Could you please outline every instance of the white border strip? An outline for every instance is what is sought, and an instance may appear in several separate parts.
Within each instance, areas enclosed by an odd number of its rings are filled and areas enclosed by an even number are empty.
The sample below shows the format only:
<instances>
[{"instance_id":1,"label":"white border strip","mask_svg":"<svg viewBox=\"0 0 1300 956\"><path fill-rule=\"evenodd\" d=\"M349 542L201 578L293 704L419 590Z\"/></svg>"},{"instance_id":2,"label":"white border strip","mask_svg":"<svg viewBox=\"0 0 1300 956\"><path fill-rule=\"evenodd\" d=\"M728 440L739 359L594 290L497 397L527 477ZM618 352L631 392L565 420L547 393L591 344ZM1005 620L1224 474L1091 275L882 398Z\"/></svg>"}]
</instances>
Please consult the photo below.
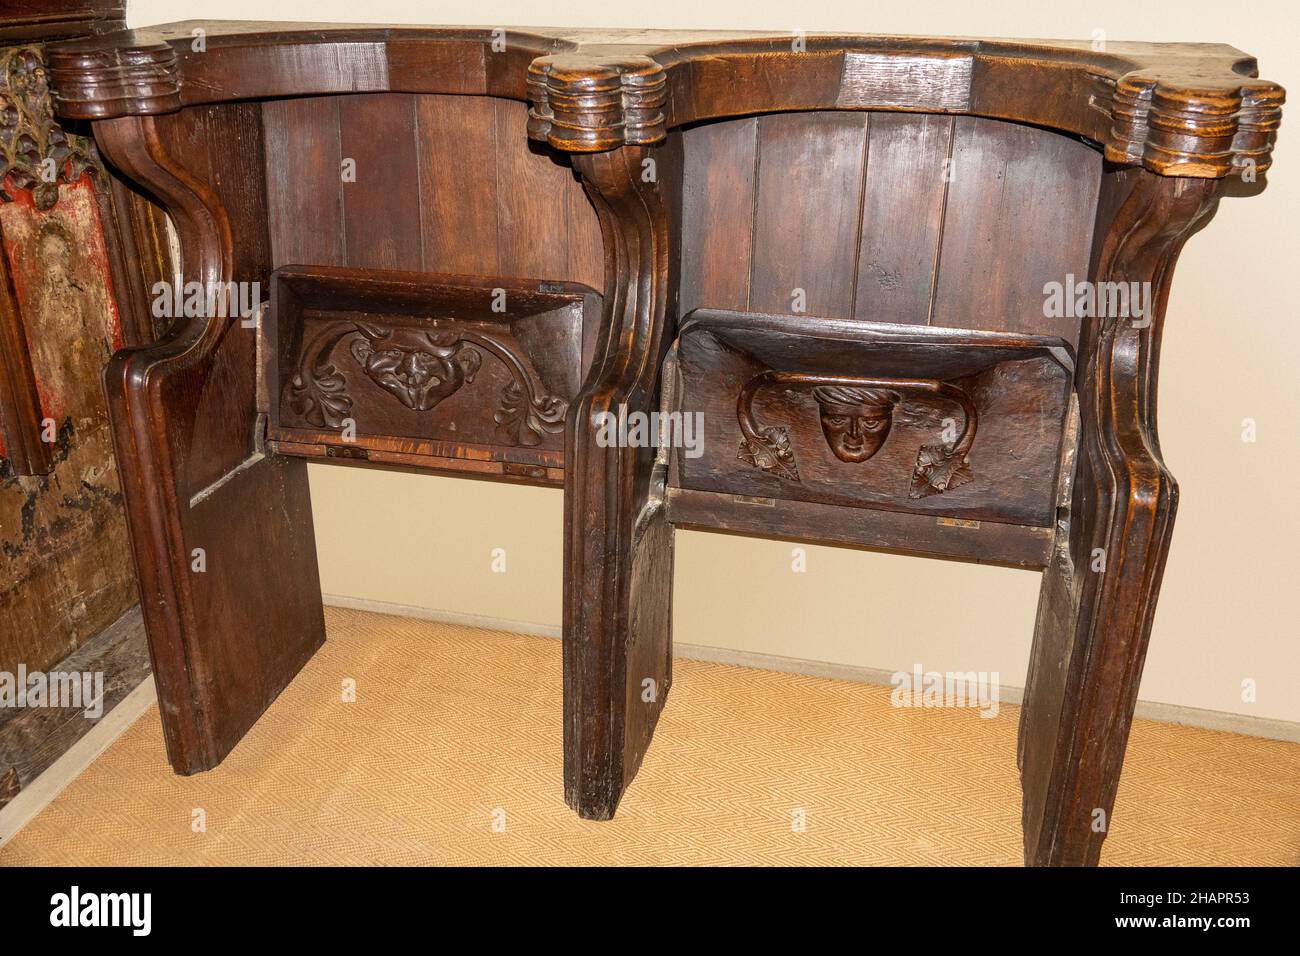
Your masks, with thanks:
<instances>
[{"instance_id":1,"label":"white border strip","mask_svg":"<svg viewBox=\"0 0 1300 956\"><path fill-rule=\"evenodd\" d=\"M157 699L154 680L151 674L106 714L65 753L0 810L0 847L2 847L49 804L135 722Z\"/></svg>"},{"instance_id":2,"label":"white border strip","mask_svg":"<svg viewBox=\"0 0 1300 956\"><path fill-rule=\"evenodd\" d=\"M786 657L742 650L674 642L674 653L682 658L867 684L890 686L893 672L869 667ZM1296 743L1300 743L1300 723L1157 702L1138 700L1135 714L1137 718ZM560 626L508 620L486 616L399 604L341 595L324 594L325 605L490 630L553 638L561 637ZM1024 692L1022 687L1001 684L999 691L999 701L1011 704L1021 704Z\"/></svg>"}]
</instances>

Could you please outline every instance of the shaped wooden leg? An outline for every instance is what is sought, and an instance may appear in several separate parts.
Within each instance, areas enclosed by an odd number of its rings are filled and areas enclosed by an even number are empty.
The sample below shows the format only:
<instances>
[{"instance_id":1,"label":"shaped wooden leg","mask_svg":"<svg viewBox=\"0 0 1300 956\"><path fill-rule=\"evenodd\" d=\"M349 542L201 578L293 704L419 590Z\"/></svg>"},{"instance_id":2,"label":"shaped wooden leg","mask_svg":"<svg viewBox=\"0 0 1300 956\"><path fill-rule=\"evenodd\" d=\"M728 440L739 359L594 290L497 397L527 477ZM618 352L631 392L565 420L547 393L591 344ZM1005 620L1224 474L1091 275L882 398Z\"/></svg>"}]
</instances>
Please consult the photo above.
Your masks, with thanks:
<instances>
[{"instance_id":1,"label":"shaped wooden leg","mask_svg":"<svg viewBox=\"0 0 1300 956\"><path fill-rule=\"evenodd\" d=\"M680 144L675 138L663 148L624 147L611 152L576 156L574 160L598 211L605 245L606 283L602 326L590 372L578 399L571 405L566 428L564 635L565 789L567 803L587 819L609 819L644 755L671 683L672 529L665 518L661 493L654 475L655 448L606 447L601 441L600 416L656 410L661 363L671 338L676 305L677 267L673 250ZM643 160L654 160L650 181Z\"/></svg>"},{"instance_id":2,"label":"shaped wooden leg","mask_svg":"<svg viewBox=\"0 0 1300 956\"><path fill-rule=\"evenodd\" d=\"M1024 798L1023 817L1027 865L1096 865L1108 830L1177 505L1177 485L1162 461L1156 429L1157 370L1161 332L1174 263L1185 239L1215 211L1219 181L1165 178L1137 168L1108 172L1104 178L1091 276L1095 282L1149 283L1149 310L1145 316L1086 318L1079 358L1080 439L1071 507L1062 517L1054 561L1044 574L1018 747Z\"/></svg>"},{"instance_id":3,"label":"shaped wooden leg","mask_svg":"<svg viewBox=\"0 0 1300 956\"><path fill-rule=\"evenodd\" d=\"M169 760L179 774L210 769L222 760L325 638L305 463L262 454L256 398L256 332L225 306L211 314L178 319L169 334L150 346L119 351L106 370L105 383ZM159 199L171 214L180 238L185 280L207 289L232 280L266 283L268 264L257 105L187 110L165 117L135 117L99 122L95 131L102 148L116 166ZM208 170L208 156L227 156L220 169Z\"/></svg>"}]
</instances>

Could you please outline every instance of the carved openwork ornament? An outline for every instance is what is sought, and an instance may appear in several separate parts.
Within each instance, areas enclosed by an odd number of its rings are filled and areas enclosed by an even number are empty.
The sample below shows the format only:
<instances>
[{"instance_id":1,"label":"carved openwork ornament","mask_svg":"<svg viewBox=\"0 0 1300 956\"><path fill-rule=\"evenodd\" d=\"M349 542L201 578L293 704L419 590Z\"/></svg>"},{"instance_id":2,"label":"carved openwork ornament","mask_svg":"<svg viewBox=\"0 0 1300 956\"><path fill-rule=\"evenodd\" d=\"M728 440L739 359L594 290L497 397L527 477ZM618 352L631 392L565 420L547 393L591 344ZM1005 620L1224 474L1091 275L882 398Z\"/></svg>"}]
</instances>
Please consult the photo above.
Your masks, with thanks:
<instances>
[{"instance_id":1,"label":"carved openwork ornament","mask_svg":"<svg viewBox=\"0 0 1300 956\"><path fill-rule=\"evenodd\" d=\"M737 416L742 435L738 457L742 462L790 481L800 480L786 427L761 425L753 419L753 399L761 388L782 384L813 385L811 393L818 405L821 430L831 453L841 462L859 464L870 460L884 445L891 431L894 411L907 393L939 395L960 405L966 421L955 442L923 445L918 452L909 490L909 498L916 499L942 493L973 480L968 458L977 430L977 409L967 393L956 386L934 379L878 378L835 376L769 371L753 376L742 389L737 400Z\"/></svg>"},{"instance_id":2,"label":"carved openwork ornament","mask_svg":"<svg viewBox=\"0 0 1300 956\"><path fill-rule=\"evenodd\" d=\"M17 191L29 191L37 208L43 210L52 208L58 202L58 184L76 182L88 171L98 173L87 139L66 133L55 121L51 105L45 66L38 49L27 47L18 47L0 51L0 173L0 200L12 202Z\"/></svg>"},{"instance_id":3,"label":"carved openwork ornament","mask_svg":"<svg viewBox=\"0 0 1300 956\"><path fill-rule=\"evenodd\" d=\"M337 345L351 335L348 351L366 377L406 407L416 411L429 411L473 382L483 363L482 349L502 361L512 378L502 391L494 417L501 440L514 445L536 446L546 434L562 430L568 402L546 392L532 371L509 347L489 336L473 330L439 331L407 327L386 327L367 323L335 322L319 333L304 351L284 393L289 407L311 424L321 427L342 428L354 404L346 378L329 359Z\"/></svg>"}]
</instances>

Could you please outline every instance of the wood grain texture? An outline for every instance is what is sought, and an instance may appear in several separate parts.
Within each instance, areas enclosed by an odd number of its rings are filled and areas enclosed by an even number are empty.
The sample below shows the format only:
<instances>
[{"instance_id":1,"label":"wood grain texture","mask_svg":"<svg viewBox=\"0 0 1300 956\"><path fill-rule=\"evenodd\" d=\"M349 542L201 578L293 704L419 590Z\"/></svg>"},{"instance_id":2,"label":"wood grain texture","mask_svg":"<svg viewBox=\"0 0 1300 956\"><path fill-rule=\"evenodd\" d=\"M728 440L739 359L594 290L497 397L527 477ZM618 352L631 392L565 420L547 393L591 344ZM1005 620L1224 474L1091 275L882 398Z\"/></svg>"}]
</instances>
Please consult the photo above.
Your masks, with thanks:
<instances>
[{"instance_id":1,"label":"wood grain texture","mask_svg":"<svg viewBox=\"0 0 1300 956\"><path fill-rule=\"evenodd\" d=\"M1101 842L1090 815L1111 809L1175 507L1176 487L1160 460L1154 403L1159 334L1173 262L1184 238L1212 212L1219 178L1267 169L1284 94L1235 49L1207 45L1112 44L1100 55L1085 42L810 36L804 50L779 36L520 31L497 57L488 30L211 24L204 56L187 55L188 23L68 45L50 55L60 110L99 121L96 134L123 170L169 204L193 278L265 278L283 256L339 257L350 270L468 268L480 282L597 280L595 221L600 222L602 321L581 328L581 378L565 418L564 738L565 799L584 817L608 819L644 756L670 684L673 515L692 524L1046 569L1020 747L1027 863L1096 863ZM223 322L185 321L154 348L120 354L109 371L132 529L174 765L194 770L219 760L319 641L319 604L305 482L294 455L331 454L330 424L279 423L262 443L248 335ZM597 440L593 413L658 409L666 367L677 394L740 433L714 432L702 473L684 464L666 492L666 457ZM557 479L559 449L542 441L527 462L485 450L486 415L477 407L472 443L422 431L395 409L384 407L365 453L386 464L472 462L475 473L542 482ZM409 409L441 399L474 365L455 342L398 345L421 310L407 307L402 333L356 329L347 351ZM1047 283L1080 280L1151 283L1156 309L1149 329L1108 314L1083 321L1046 310ZM708 335L672 344L685 309L728 308ZM184 564L192 540L211 541L220 573L192 583ZM570 322L543 364L574 377L575 331ZM341 158L357 160L357 184L325 184L335 132ZM307 342L285 335L259 387L268 412L279 360ZM328 392L343 356L326 348L317 383ZM277 638L249 648L252 619L271 621ZM263 99L336 95L337 101L265 106ZM460 361L432 384L425 356ZM303 157L291 175L265 164L279 155ZM912 447L949 419L956 434ZM298 236L302 224L343 236ZM1105 571L1082 571L1100 548Z\"/></svg>"},{"instance_id":2,"label":"wood grain texture","mask_svg":"<svg viewBox=\"0 0 1300 956\"><path fill-rule=\"evenodd\" d=\"M758 138L758 119L750 118L704 124L684 132L683 247L693 251L682 260L682 314L701 307L742 310L750 307L750 281L753 257L753 237Z\"/></svg>"},{"instance_id":3,"label":"wood grain texture","mask_svg":"<svg viewBox=\"0 0 1300 956\"><path fill-rule=\"evenodd\" d=\"M168 702L164 727L169 759L178 772L191 773L217 765L325 638L304 462L263 456L257 451L254 334L236 318L198 315L178 321L169 335L151 346L120 351L110 360L105 379L153 667L161 697ZM210 286L231 281L265 281L270 264L259 104L235 104L180 112L165 118L111 120L98 126L95 137L114 164L164 203L179 233L186 280ZM235 144L235 162L215 163Z\"/></svg>"},{"instance_id":4,"label":"wood grain texture","mask_svg":"<svg viewBox=\"0 0 1300 956\"><path fill-rule=\"evenodd\" d=\"M671 685L671 594L672 534L654 478L655 448L610 445L598 439L598 415L656 408L661 363L672 336L679 280L676 240L680 226L681 142L675 137L655 151L632 146L575 160L600 217L605 243L605 308L593 364L578 399L571 405L566 428L564 633L565 799L584 818L609 819L640 764ZM658 174L652 182L642 178L643 161L654 156Z\"/></svg>"},{"instance_id":5,"label":"wood grain texture","mask_svg":"<svg viewBox=\"0 0 1300 956\"><path fill-rule=\"evenodd\" d=\"M854 301L854 316L868 321L907 324L928 324L947 197L946 178L954 119L931 115L875 113L871 116Z\"/></svg>"},{"instance_id":6,"label":"wood grain texture","mask_svg":"<svg viewBox=\"0 0 1300 956\"><path fill-rule=\"evenodd\" d=\"M759 147L749 308L762 312L790 312L796 295L809 315L844 317L853 315L853 279L865 154L865 118L859 113L794 113L763 117L759 121Z\"/></svg>"},{"instance_id":7,"label":"wood grain texture","mask_svg":"<svg viewBox=\"0 0 1300 956\"><path fill-rule=\"evenodd\" d=\"M1119 198L1103 202L1097 228L1102 231L1090 272L1096 281L1145 281L1154 285L1154 313L1146 328L1113 316L1088 323L1081 345L1078 378L1081 429L1078 466L1067 524L1059 530L1056 558L1045 574L1020 730L1019 758L1024 796L1025 860L1030 865L1096 865L1108 831L1178 500L1178 486L1160 456L1155 404L1160 340L1174 266L1185 239L1215 211L1220 187L1216 181L1164 179L1142 169L1109 172L1102 188Z\"/></svg>"},{"instance_id":8,"label":"wood grain texture","mask_svg":"<svg viewBox=\"0 0 1300 956\"><path fill-rule=\"evenodd\" d=\"M1094 150L1058 134L1026 126L958 117L953 134L952 161L931 323L948 327L1002 329L1058 336L1074 343L1078 337L1078 318L1044 316L1044 284L1085 276L1092 239L1091 215L1096 206L1102 163Z\"/></svg>"},{"instance_id":9,"label":"wood grain texture","mask_svg":"<svg viewBox=\"0 0 1300 956\"><path fill-rule=\"evenodd\" d=\"M427 95L416 98L416 139L419 161L418 210L422 240L422 268L425 272L493 275L499 272L500 252L498 245L498 145L495 101L486 98Z\"/></svg>"},{"instance_id":10,"label":"wood grain texture","mask_svg":"<svg viewBox=\"0 0 1300 956\"><path fill-rule=\"evenodd\" d=\"M298 98L263 103L268 219L274 264L307 263L323 265L345 265L346 247L344 230L340 98Z\"/></svg>"},{"instance_id":11,"label":"wood grain texture","mask_svg":"<svg viewBox=\"0 0 1300 956\"><path fill-rule=\"evenodd\" d=\"M343 182L343 212L346 264L358 267L418 270L422 263L420 210L411 208L409 189L418 181L415 102L412 97L396 94L343 96L338 103L341 158L355 162L355 182Z\"/></svg>"}]
</instances>

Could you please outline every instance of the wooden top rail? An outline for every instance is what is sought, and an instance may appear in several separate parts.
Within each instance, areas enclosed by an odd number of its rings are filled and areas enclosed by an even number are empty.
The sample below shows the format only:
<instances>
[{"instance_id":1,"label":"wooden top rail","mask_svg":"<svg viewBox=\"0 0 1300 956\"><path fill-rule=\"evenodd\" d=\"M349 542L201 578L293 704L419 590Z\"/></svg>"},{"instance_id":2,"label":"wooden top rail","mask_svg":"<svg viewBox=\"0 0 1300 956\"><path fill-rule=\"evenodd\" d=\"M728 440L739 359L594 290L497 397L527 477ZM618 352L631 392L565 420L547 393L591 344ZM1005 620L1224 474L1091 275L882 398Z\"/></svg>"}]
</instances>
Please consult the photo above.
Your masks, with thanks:
<instances>
[{"instance_id":1,"label":"wooden top rail","mask_svg":"<svg viewBox=\"0 0 1300 956\"><path fill-rule=\"evenodd\" d=\"M564 151L584 153L662 142L670 129L706 119L789 110L888 110L975 115L1037 124L1079 135L1103 147L1107 159L1169 176L1212 178L1268 167L1285 93L1279 85L1259 79L1255 59L1227 45L1112 43L1095 52L1088 41L894 37L858 35L385 26L204 21L187 21L60 44L49 50L50 72L60 116L91 119L173 112L186 106L250 99L358 92L415 92L498 96L531 102L529 135Z\"/></svg>"}]
</instances>

